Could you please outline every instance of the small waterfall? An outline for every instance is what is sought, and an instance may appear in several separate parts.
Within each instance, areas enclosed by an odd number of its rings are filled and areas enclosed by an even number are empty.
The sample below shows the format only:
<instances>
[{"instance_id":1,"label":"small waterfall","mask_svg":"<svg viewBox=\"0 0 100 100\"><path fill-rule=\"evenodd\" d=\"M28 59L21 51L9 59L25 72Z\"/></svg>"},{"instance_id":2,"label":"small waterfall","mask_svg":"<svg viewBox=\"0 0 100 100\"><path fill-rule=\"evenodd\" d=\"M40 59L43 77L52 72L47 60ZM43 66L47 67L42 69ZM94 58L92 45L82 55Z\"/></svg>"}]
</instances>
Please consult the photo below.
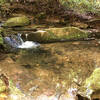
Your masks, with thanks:
<instances>
[{"instance_id":1,"label":"small waterfall","mask_svg":"<svg viewBox=\"0 0 100 100\"><path fill-rule=\"evenodd\" d=\"M21 45L24 43L23 39L21 38L21 34L19 32L17 36L19 41Z\"/></svg>"},{"instance_id":2,"label":"small waterfall","mask_svg":"<svg viewBox=\"0 0 100 100\"><path fill-rule=\"evenodd\" d=\"M28 49L29 48L36 48L40 46L40 44L36 42L30 41L25 41L25 43L21 37L21 34L19 33L16 35L12 35L9 37L4 37L4 42L10 46L14 48Z\"/></svg>"}]
</instances>

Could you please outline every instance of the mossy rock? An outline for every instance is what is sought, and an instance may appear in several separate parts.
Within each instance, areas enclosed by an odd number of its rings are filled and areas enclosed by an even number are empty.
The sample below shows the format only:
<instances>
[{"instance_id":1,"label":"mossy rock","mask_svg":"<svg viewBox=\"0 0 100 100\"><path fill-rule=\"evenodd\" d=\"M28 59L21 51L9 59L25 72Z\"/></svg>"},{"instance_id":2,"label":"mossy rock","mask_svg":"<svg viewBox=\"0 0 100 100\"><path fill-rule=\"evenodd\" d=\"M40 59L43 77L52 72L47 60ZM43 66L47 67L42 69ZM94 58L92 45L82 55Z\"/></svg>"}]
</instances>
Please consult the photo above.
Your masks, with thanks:
<instances>
[{"instance_id":1,"label":"mossy rock","mask_svg":"<svg viewBox=\"0 0 100 100\"><path fill-rule=\"evenodd\" d=\"M56 41L71 40L77 40L85 38L89 38L88 37L90 33L87 32L80 29L76 27L66 27L62 28L52 28L46 29L42 31L42 30L36 32L38 33L34 34L31 34L28 36L30 41L31 38L31 40L41 42L49 42Z\"/></svg>"},{"instance_id":2,"label":"mossy rock","mask_svg":"<svg viewBox=\"0 0 100 100\"><path fill-rule=\"evenodd\" d=\"M5 90L6 92L7 87L5 83L0 79L0 93L4 92Z\"/></svg>"},{"instance_id":3,"label":"mossy rock","mask_svg":"<svg viewBox=\"0 0 100 100\"><path fill-rule=\"evenodd\" d=\"M96 100L98 97L98 93L100 95L100 68L96 68L90 76L90 77L85 80L83 85L80 87L79 94L85 97L89 98L89 99L90 100L90 99L91 97L94 98L95 98L95 95L97 97ZM93 100L95 99L91 99L92 100ZM99 97L100 97L100 96L99 96Z\"/></svg>"},{"instance_id":4,"label":"mossy rock","mask_svg":"<svg viewBox=\"0 0 100 100\"><path fill-rule=\"evenodd\" d=\"M8 19L4 24L3 27L9 27L22 26L28 25L30 22L28 17L24 16L20 17L16 17Z\"/></svg>"},{"instance_id":5,"label":"mossy rock","mask_svg":"<svg viewBox=\"0 0 100 100\"><path fill-rule=\"evenodd\" d=\"M85 84L85 86L88 86L88 88L95 91L96 90L100 90L100 68L96 68L93 72L90 77L86 79Z\"/></svg>"},{"instance_id":6,"label":"mossy rock","mask_svg":"<svg viewBox=\"0 0 100 100\"><path fill-rule=\"evenodd\" d=\"M87 38L89 34L88 33L88 32L82 30L76 27L65 27L63 28L52 28L45 30L48 32L49 36L49 38L54 38L57 39L55 38L62 39L74 39Z\"/></svg>"}]
</instances>

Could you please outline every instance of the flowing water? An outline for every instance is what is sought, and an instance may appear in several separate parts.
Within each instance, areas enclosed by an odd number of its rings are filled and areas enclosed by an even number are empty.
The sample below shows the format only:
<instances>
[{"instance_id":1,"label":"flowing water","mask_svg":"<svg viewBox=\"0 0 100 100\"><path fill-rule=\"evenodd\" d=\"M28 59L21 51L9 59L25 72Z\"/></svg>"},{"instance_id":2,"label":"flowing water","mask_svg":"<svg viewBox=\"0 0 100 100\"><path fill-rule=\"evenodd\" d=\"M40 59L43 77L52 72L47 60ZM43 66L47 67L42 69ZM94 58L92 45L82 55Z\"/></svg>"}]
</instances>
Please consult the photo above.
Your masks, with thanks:
<instances>
[{"instance_id":1,"label":"flowing water","mask_svg":"<svg viewBox=\"0 0 100 100\"><path fill-rule=\"evenodd\" d=\"M87 77L89 77L89 76L95 68L100 66L100 45L95 42L97 41L78 41L70 42L58 43L60 42L55 43L41 44L41 47L34 50L33 46L36 47L40 46L40 44L32 42L32 40L29 44L28 40L27 42L22 42L24 41L20 38L18 37L21 35L18 35L17 38L13 36L13 40L12 41L16 40L19 42L11 42L11 40L8 44L15 48L27 48L26 47L27 43L28 45L27 47L29 48L32 47L33 49L26 50L24 49L20 49L20 51L13 53L5 54L1 55L0 66L0 72L2 73L6 73L9 78L13 81L17 88L19 88L24 94L28 94L33 96L34 98L37 97L39 98L35 100L47 100L43 97L48 98L43 95L50 96L55 95L56 99L53 100L59 100L59 96L62 94L66 93L70 87L71 88L78 89L82 84ZM75 100L73 99L60 99L63 100ZM68 96L66 96L66 98L71 98ZM46 99L48 100L52 100L52 98L50 99ZM9 39L6 40L9 41ZM30 45L30 47L28 47L28 46Z\"/></svg>"},{"instance_id":2,"label":"flowing water","mask_svg":"<svg viewBox=\"0 0 100 100\"><path fill-rule=\"evenodd\" d=\"M12 35L9 37L4 37L4 42L13 48L19 49L17 48L22 49L27 49L36 48L40 46L40 44L32 41L25 41L25 43L21 37L21 34L18 33L17 35Z\"/></svg>"}]
</instances>

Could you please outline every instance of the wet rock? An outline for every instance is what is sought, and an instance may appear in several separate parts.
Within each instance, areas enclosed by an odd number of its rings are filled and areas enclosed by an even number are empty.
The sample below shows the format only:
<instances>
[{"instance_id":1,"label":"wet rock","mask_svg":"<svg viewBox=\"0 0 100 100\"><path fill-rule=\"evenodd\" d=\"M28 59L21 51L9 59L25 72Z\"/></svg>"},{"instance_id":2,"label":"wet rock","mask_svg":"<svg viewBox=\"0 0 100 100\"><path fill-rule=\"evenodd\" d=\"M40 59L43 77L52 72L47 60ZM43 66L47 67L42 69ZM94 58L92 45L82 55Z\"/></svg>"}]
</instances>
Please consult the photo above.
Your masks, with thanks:
<instances>
[{"instance_id":1,"label":"wet rock","mask_svg":"<svg viewBox=\"0 0 100 100\"><path fill-rule=\"evenodd\" d=\"M37 31L37 30L34 26L33 28L29 27L30 28L26 27L16 27L18 28L13 28L14 31Z\"/></svg>"},{"instance_id":2,"label":"wet rock","mask_svg":"<svg viewBox=\"0 0 100 100\"><path fill-rule=\"evenodd\" d=\"M91 96L91 100L100 100L100 90L93 92Z\"/></svg>"},{"instance_id":3,"label":"wet rock","mask_svg":"<svg viewBox=\"0 0 100 100\"><path fill-rule=\"evenodd\" d=\"M89 26L87 24L79 22L73 22L72 25L79 28L85 29Z\"/></svg>"},{"instance_id":4,"label":"wet rock","mask_svg":"<svg viewBox=\"0 0 100 100\"><path fill-rule=\"evenodd\" d=\"M77 93L77 89L71 88L70 87L66 93L61 95L59 100L78 100Z\"/></svg>"},{"instance_id":5,"label":"wet rock","mask_svg":"<svg viewBox=\"0 0 100 100\"><path fill-rule=\"evenodd\" d=\"M93 23L100 23L100 19L93 19L87 22L90 23L92 24Z\"/></svg>"},{"instance_id":6,"label":"wet rock","mask_svg":"<svg viewBox=\"0 0 100 100\"><path fill-rule=\"evenodd\" d=\"M90 33L86 31L84 31L76 27L64 27L62 28L52 28L41 30L38 31L32 34L29 34L28 37L29 40L41 42L52 42L59 41L72 40L76 40L80 39L87 38Z\"/></svg>"},{"instance_id":7,"label":"wet rock","mask_svg":"<svg viewBox=\"0 0 100 100\"><path fill-rule=\"evenodd\" d=\"M22 26L28 25L30 22L28 18L29 17L23 16L21 17L16 17L8 19L3 25L3 27L9 27Z\"/></svg>"},{"instance_id":8,"label":"wet rock","mask_svg":"<svg viewBox=\"0 0 100 100\"><path fill-rule=\"evenodd\" d=\"M89 99L78 94L77 95L78 100L89 100Z\"/></svg>"},{"instance_id":9,"label":"wet rock","mask_svg":"<svg viewBox=\"0 0 100 100\"><path fill-rule=\"evenodd\" d=\"M93 19L87 22L90 27L96 28L100 30L100 18L96 19Z\"/></svg>"}]
</instances>

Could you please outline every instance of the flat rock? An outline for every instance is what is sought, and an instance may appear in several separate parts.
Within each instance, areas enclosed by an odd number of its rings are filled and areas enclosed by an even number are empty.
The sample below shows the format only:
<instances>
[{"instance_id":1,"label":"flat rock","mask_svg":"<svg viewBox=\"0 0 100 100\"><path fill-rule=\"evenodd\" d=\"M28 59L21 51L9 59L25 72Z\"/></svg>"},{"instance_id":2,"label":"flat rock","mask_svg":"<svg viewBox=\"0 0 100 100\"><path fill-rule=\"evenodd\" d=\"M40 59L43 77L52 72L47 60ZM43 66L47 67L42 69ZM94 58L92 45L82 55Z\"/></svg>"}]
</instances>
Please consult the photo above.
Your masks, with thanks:
<instances>
[{"instance_id":1,"label":"flat rock","mask_svg":"<svg viewBox=\"0 0 100 100\"><path fill-rule=\"evenodd\" d=\"M36 31L35 33L31 34L28 35L28 39L33 41L44 42L53 42L57 41L72 40L77 40L85 38L87 38L90 33L86 31L80 29L76 27L65 27L61 28L50 28L42 30Z\"/></svg>"}]
</instances>

